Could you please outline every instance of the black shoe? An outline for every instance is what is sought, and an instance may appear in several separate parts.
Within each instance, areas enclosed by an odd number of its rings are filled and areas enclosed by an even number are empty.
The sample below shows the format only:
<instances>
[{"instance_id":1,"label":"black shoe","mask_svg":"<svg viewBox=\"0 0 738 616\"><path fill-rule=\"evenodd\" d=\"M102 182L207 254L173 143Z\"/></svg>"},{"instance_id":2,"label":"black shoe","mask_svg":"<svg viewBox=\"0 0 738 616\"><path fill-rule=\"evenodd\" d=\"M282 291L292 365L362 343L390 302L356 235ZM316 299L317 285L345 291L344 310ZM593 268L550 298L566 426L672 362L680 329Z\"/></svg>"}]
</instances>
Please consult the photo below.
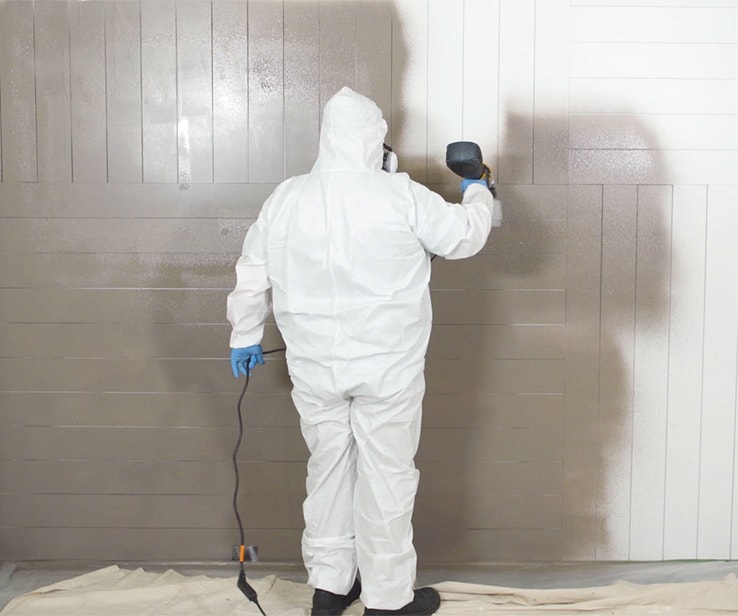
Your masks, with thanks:
<instances>
[{"instance_id":1,"label":"black shoe","mask_svg":"<svg viewBox=\"0 0 738 616\"><path fill-rule=\"evenodd\" d=\"M313 603L311 616L340 616L346 608L359 598L361 591L361 583L357 577L353 586L347 595L341 595L320 589L315 590L313 596Z\"/></svg>"},{"instance_id":2,"label":"black shoe","mask_svg":"<svg viewBox=\"0 0 738 616\"><path fill-rule=\"evenodd\" d=\"M412 616L428 616L435 613L440 608L441 600L439 593L434 589L429 587L414 590L414 600L401 608L393 610L366 608L364 614L366 616L387 616L391 615Z\"/></svg>"}]
</instances>

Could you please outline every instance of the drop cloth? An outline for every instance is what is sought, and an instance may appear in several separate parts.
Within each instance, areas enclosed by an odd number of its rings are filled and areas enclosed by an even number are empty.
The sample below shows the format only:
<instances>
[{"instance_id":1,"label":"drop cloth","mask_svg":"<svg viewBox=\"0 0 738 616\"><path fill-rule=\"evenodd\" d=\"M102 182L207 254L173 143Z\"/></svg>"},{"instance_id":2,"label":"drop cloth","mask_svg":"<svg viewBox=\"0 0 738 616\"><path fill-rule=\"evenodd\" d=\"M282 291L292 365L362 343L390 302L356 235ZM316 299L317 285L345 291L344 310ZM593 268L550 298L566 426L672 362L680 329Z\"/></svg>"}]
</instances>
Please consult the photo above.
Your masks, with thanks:
<instances>
[{"instance_id":1,"label":"drop cloth","mask_svg":"<svg viewBox=\"0 0 738 616\"><path fill-rule=\"evenodd\" d=\"M129 570L111 566L44 587L16 597L0 612L0 616L229 616L259 614L258 610L237 590L235 574L232 578L182 575L172 570L161 573L148 572L142 569ZM438 615L455 616L483 615L510 616L583 614L608 616L659 614L674 616L698 616L718 614L738 614L738 578L732 573L720 580L682 583L640 584L621 582L607 586L566 589L521 589L446 581L435 585L444 600ZM250 581L259 594L260 601L268 616L306 616L309 612L312 590L306 585L268 576ZM364 611L358 601L345 612L348 616L360 616Z\"/></svg>"}]
</instances>

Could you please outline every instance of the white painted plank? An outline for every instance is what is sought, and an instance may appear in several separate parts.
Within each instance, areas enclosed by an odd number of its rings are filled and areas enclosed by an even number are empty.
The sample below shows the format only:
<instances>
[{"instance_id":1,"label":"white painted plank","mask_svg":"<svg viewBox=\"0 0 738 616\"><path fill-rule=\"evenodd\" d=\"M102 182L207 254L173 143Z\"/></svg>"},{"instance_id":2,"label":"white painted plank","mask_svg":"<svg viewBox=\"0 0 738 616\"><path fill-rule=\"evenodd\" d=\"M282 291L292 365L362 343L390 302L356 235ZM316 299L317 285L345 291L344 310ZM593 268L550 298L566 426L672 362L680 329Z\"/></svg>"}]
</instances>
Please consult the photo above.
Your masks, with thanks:
<instances>
[{"instance_id":1,"label":"white painted plank","mask_svg":"<svg viewBox=\"0 0 738 616\"><path fill-rule=\"evenodd\" d=\"M500 65L499 74L500 84L499 127L500 133L498 171L499 182L526 184L533 183L533 125L534 103L534 66L535 0L500 0Z\"/></svg>"},{"instance_id":2,"label":"white painted plank","mask_svg":"<svg viewBox=\"0 0 738 616\"><path fill-rule=\"evenodd\" d=\"M738 7L738 0L571 0L572 6L625 6L648 7L693 7L697 6L705 8L712 7Z\"/></svg>"},{"instance_id":3,"label":"white painted plank","mask_svg":"<svg viewBox=\"0 0 738 616\"><path fill-rule=\"evenodd\" d=\"M285 143L289 144L285 151L285 173L287 177L308 172L315 161L318 151L321 108L320 101L319 26L319 5L315 3L296 3L284 14L284 119Z\"/></svg>"},{"instance_id":4,"label":"white painted plank","mask_svg":"<svg viewBox=\"0 0 738 616\"><path fill-rule=\"evenodd\" d=\"M445 165L446 144L461 139L462 132L463 66L464 62L463 47L464 17L464 0L428 0L428 150L427 154L428 166L428 182L448 178L451 173Z\"/></svg>"},{"instance_id":5,"label":"white painted plank","mask_svg":"<svg viewBox=\"0 0 738 616\"><path fill-rule=\"evenodd\" d=\"M388 125L387 142L391 144L392 130L392 8L390 3L380 2L361 2L356 5L356 87L358 91L365 94L374 100L382 110Z\"/></svg>"},{"instance_id":6,"label":"white painted plank","mask_svg":"<svg viewBox=\"0 0 738 616\"><path fill-rule=\"evenodd\" d=\"M122 0L105 3L106 53L107 131L109 182L140 182L142 178L142 118L141 95L141 70L140 7L139 3Z\"/></svg>"},{"instance_id":7,"label":"white painted plank","mask_svg":"<svg viewBox=\"0 0 738 616\"><path fill-rule=\"evenodd\" d=\"M600 528L597 506L598 462L599 453L597 424L599 403L601 272L600 268L602 244L602 186L572 186L567 211L566 334L567 338L565 415L564 430L562 506L562 525L563 537L561 558L569 560L595 560L597 534Z\"/></svg>"},{"instance_id":8,"label":"white painted plank","mask_svg":"<svg viewBox=\"0 0 738 616\"><path fill-rule=\"evenodd\" d=\"M212 54L211 5L210 0L186 0L177 2L176 8L177 20L177 95L178 116L177 121L178 143L178 178L180 182L213 182Z\"/></svg>"},{"instance_id":9,"label":"white painted plank","mask_svg":"<svg viewBox=\"0 0 738 616\"><path fill-rule=\"evenodd\" d=\"M35 5L36 74L37 119L38 141L38 179L42 182L71 182L71 128L69 42L69 18L67 5L53 0L36 0Z\"/></svg>"},{"instance_id":10,"label":"white painted plank","mask_svg":"<svg viewBox=\"0 0 738 616\"><path fill-rule=\"evenodd\" d=\"M213 33L213 182L244 182L248 180L248 31L248 4L235 0L226 0L212 3Z\"/></svg>"},{"instance_id":11,"label":"white painted plank","mask_svg":"<svg viewBox=\"0 0 738 616\"><path fill-rule=\"evenodd\" d=\"M738 81L733 80L687 79L666 79L662 78L650 80L623 78L619 79L575 78L570 80L570 110L574 113L583 113L596 112L603 113L666 114L734 114L738 108Z\"/></svg>"},{"instance_id":12,"label":"white painted plank","mask_svg":"<svg viewBox=\"0 0 738 616\"><path fill-rule=\"evenodd\" d=\"M571 43L571 77L647 78L738 79L738 45L709 44L637 43L575 43Z\"/></svg>"},{"instance_id":13,"label":"white painted plank","mask_svg":"<svg viewBox=\"0 0 738 616\"><path fill-rule=\"evenodd\" d=\"M628 150L590 150L582 149L569 151L570 171L570 182L580 184L600 184L604 183L625 184L733 184L736 179L736 169L738 169L738 151L684 150L662 150L650 149Z\"/></svg>"},{"instance_id":14,"label":"white painted plank","mask_svg":"<svg viewBox=\"0 0 738 616\"><path fill-rule=\"evenodd\" d=\"M495 178L498 170L499 100L499 44L498 40L500 0L465 0L464 9L463 58L462 139L473 141L479 144L485 161L491 169Z\"/></svg>"},{"instance_id":15,"label":"white painted plank","mask_svg":"<svg viewBox=\"0 0 738 616\"><path fill-rule=\"evenodd\" d=\"M104 18L105 2L101 0L92 0L88 2L70 2L71 55L72 162L73 182L104 182L108 180L106 117L105 32Z\"/></svg>"},{"instance_id":16,"label":"white painted plank","mask_svg":"<svg viewBox=\"0 0 738 616\"><path fill-rule=\"evenodd\" d=\"M427 3L414 0L395 0L394 6L396 19L393 23L392 64L392 74L393 146L398 154L400 170L407 172L417 181L423 182L427 180L426 158L427 154L427 121L428 115L427 102L428 82L427 84L428 8Z\"/></svg>"},{"instance_id":17,"label":"white painted plank","mask_svg":"<svg viewBox=\"0 0 738 616\"><path fill-rule=\"evenodd\" d=\"M715 43L738 43L738 8L705 8L696 2L690 7L576 7L571 10L571 41L577 42Z\"/></svg>"},{"instance_id":18,"label":"white painted plank","mask_svg":"<svg viewBox=\"0 0 738 616\"><path fill-rule=\"evenodd\" d=\"M666 459L663 556L664 560L691 559L697 558L697 543L701 396L703 367L703 342L706 214L707 200L705 186L675 186L672 225L671 291L668 384L668 410Z\"/></svg>"},{"instance_id":19,"label":"white painted plank","mask_svg":"<svg viewBox=\"0 0 738 616\"><path fill-rule=\"evenodd\" d=\"M700 470L698 544L697 558L726 558L730 557L734 466L736 389L736 347L738 339L738 287L734 284L735 264L738 260L738 244L734 241L738 230L738 219L735 215L735 203L729 192L708 190L703 377Z\"/></svg>"},{"instance_id":20,"label":"white painted plank","mask_svg":"<svg viewBox=\"0 0 738 616\"><path fill-rule=\"evenodd\" d=\"M666 451L669 349L669 324L672 188L667 186L643 186L638 189L637 254L634 372L633 429L630 528L630 560L661 560L663 553L665 461Z\"/></svg>"},{"instance_id":21,"label":"white painted plank","mask_svg":"<svg viewBox=\"0 0 738 616\"><path fill-rule=\"evenodd\" d=\"M356 7L357 3L340 0L325 0L319 2L320 18L320 87L321 109L329 98L344 86L356 88Z\"/></svg>"},{"instance_id":22,"label":"white painted plank","mask_svg":"<svg viewBox=\"0 0 738 616\"><path fill-rule=\"evenodd\" d=\"M283 77L283 11L281 2L249 3L248 24L249 50L249 108L248 112L249 128L249 182L278 182L284 178L284 127L283 104L284 100Z\"/></svg>"},{"instance_id":23,"label":"white painted plank","mask_svg":"<svg viewBox=\"0 0 738 616\"><path fill-rule=\"evenodd\" d=\"M141 2L142 74L143 170L144 182L169 182L174 183L178 181L177 136L177 109L176 28L175 5L174 0L160 0L156 2Z\"/></svg>"},{"instance_id":24,"label":"white painted plank","mask_svg":"<svg viewBox=\"0 0 738 616\"><path fill-rule=\"evenodd\" d=\"M609 114L590 113L586 114L571 114L570 119L570 147L580 149L646 149L655 145L643 139L642 127L647 127L659 149L708 150L735 150L738 143L738 115L727 115L675 114L671 115L655 114Z\"/></svg>"},{"instance_id":25,"label":"white painted plank","mask_svg":"<svg viewBox=\"0 0 738 616\"><path fill-rule=\"evenodd\" d=\"M597 518L604 520L597 538L596 560L628 560L629 550L632 464L633 381L635 330L637 191L635 186L605 186L603 199L601 304L599 429L597 449L599 453L597 508Z\"/></svg>"},{"instance_id":26,"label":"white painted plank","mask_svg":"<svg viewBox=\"0 0 738 616\"><path fill-rule=\"evenodd\" d=\"M535 2L535 83L534 106L533 183L566 184L568 180L568 156L567 149L569 120L568 115L569 49L568 31L569 25L569 0L549 0L545 2Z\"/></svg>"},{"instance_id":27,"label":"white painted plank","mask_svg":"<svg viewBox=\"0 0 738 616\"><path fill-rule=\"evenodd\" d=\"M32 182L37 180L36 92L35 81L34 12L33 3L20 0L10 0L0 4L0 23L13 25L4 28L0 41L0 124L2 128L2 177L3 181Z\"/></svg>"}]
</instances>

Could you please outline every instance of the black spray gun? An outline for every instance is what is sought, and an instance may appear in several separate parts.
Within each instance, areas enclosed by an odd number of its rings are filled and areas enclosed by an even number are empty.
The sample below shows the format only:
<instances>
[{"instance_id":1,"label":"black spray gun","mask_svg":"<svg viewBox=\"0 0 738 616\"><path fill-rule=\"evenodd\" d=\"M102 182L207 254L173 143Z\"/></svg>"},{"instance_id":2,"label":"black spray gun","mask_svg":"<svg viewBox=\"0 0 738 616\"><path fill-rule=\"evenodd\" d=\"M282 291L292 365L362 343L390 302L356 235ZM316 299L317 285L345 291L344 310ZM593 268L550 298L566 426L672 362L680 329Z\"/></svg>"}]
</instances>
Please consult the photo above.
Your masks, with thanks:
<instances>
[{"instance_id":1,"label":"black spray gun","mask_svg":"<svg viewBox=\"0 0 738 616\"><path fill-rule=\"evenodd\" d=\"M477 180L482 179L486 181L488 187L494 198L497 198L494 179L490 167L483 162L483 158L481 150L478 144L468 141L458 141L447 144L446 153L446 164L449 169L462 178Z\"/></svg>"}]
</instances>

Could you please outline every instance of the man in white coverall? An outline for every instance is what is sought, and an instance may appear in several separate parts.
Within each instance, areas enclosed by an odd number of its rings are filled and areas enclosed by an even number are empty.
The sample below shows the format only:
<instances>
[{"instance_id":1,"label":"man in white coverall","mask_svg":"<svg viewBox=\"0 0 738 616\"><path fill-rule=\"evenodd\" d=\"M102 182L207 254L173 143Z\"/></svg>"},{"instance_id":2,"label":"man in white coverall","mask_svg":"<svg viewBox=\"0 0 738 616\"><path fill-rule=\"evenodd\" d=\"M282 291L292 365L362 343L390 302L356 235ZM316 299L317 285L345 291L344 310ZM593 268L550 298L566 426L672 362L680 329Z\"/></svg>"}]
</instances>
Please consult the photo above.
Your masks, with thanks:
<instances>
[{"instance_id":1,"label":"man in white coverall","mask_svg":"<svg viewBox=\"0 0 738 616\"><path fill-rule=\"evenodd\" d=\"M376 103L345 87L327 102L323 115L318 158L310 173L286 180L273 191L247 234L236 267L237 285L228 298L227 313L233 328L230 344L234 375L246 374L263 361L261 344L265 319L273 305L274 317L286 344L286 359L293 387L292 398L300 416L302 432L309 451L302 549L310 585L315 588L312 615L339 614L360 596L368 614L434 614L441 602L433 588L414 589L416 566L411 520L419 476L414 464L421 426L421 406L425 388L424 361L431 329L430 275L432 253L452 260L472 256L484 246L494 220L499 225L499 206L483 181L465 180L462 204L452 204L404 174L382 171L383 141L388 128Z\"/></svg>"}]
</instances>

